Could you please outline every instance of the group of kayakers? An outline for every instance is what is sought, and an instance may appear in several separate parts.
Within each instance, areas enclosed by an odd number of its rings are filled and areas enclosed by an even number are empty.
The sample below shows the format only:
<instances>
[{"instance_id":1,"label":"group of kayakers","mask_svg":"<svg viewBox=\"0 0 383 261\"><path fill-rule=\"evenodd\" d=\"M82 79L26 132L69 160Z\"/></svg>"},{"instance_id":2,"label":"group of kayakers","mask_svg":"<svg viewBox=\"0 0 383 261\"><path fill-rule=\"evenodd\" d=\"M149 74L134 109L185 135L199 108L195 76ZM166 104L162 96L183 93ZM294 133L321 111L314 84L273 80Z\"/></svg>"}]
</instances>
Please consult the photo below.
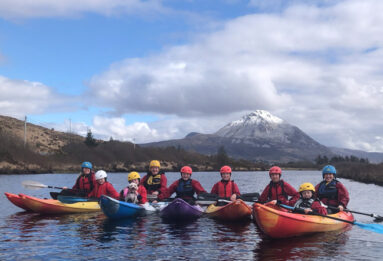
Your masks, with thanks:
<instances>
[{"instance_id":1,"label":"group of kayakers","mask_svg":"<svg viewBox=\"0 0 383 261\"><path fill-rule=\"evenodd\" d=\"M119 193L115 190L111 183L107 182L107 174L104 170L100 170L95 173L90 162L83 162L81 166L81 173L72 189L63 190L63 194L73 194L86 197L99 198L103 195L109 196L122 201L127 201L131 200L140 204L144 204L149 201L154 202L164 200L170 197L175 193L177 198L181 198L193 204L195 199L195 195L206 194L207 192L197 180L191 178L193 169L189 166L183 166L180 171L181 178L177 180L168 187L165 173L161 170L161 166L159 160L152 160L149 165L149 172L141 179L140 173L133 171L128 174L128 185ZM324 215L345 210L349 201L349 195L347 190L343 184L336 179L336 171L335 167L331 165L326 165L322 171L323 180L315 186L310 183L304 183L300 185L298 191L285 181L281 179L282 171L280 167L274 166L269 170L270 182L265 188L259 197L258 202L272 205L279 204L293 206L295 211L303 213L315 212ZM230 166L223 166L220 170L221 180L212 187L210 194L216 195L219 198L234 201L242 197L237 185L231 178L231 174L232 170Z\"/></svg>"}]
</instances>

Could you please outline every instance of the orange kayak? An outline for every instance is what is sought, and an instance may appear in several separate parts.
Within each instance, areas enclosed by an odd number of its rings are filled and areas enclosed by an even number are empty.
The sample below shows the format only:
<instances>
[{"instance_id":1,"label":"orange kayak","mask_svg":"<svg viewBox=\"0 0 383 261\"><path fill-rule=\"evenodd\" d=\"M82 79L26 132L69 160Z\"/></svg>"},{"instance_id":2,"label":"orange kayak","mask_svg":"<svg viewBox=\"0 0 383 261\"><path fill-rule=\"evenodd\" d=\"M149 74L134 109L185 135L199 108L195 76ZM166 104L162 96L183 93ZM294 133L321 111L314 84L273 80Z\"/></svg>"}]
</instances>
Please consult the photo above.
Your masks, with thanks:
<instances>
[{"instance_id":1,"label":"orange kayak","mask_svg":"<svg viewBox=\"0 0 383 261\"><path fill-rule=\"evenodd\" d=\"M19 194L20 197L24 205L25 206L35 212L43 214L54 214L75 213L79 213L90 212L101 211L100 207L98 203L93 201L91 202L79 202L71 204L66 204L54 199L42 199L30 196L23 194Z\"/></svg>"},{"instance_id":2,"label":"orange kayak","mask_svg":"<svg viewBox=\"0 0 383 261\"><path fill-rule=\"evenodd\" d=\"M241 220L239 219L249 218L251 215L251 207L246 204L245 202L240 199L237 200L232 202L226 205L222 206L217 206L213 204L208 207L205 211L205 212L209 217L224 220Z\"/></svg>"},{"instance_id":3,"label":"orange kayak","mask_svg":"<svg viewBox=\"0 0 383 261\"><path fill-rule=\"evenodd\" d=\"M289 212L286 210L277 206L268 206L257 203L253 204L253 216L261 230L267 235L273 238L284 238L304 235L313 233L339 230L351 226L349 223L344 222L320 216L302 214ZM352 214L348 212L338 212L338 213L329 215L329 216L353 222L354 218Z\"/></svg>"},{"instance_id":4,"label":"orange kayak","mask_svg":"<svg viewBox=\"0 0 383 261\"><path fill-rule=\"evenodd\" d=\"M6 192L4 193L10 202L14 204L14 205L27 211L33 211L30 208L25 205L22 199L19 195L11 193Z\"/></svg>"}]
</instances>

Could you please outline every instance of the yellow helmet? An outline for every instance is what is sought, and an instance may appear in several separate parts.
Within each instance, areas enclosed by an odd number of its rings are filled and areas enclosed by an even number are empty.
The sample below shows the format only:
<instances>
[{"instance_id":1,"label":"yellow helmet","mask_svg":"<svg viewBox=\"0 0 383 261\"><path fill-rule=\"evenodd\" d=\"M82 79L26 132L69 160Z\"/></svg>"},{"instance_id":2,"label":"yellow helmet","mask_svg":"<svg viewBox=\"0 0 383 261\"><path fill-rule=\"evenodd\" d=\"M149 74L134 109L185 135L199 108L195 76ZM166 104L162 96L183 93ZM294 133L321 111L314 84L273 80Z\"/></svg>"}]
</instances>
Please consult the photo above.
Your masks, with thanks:
<instances>
[{"instance_id":1,"label":"yellow helmet","mask_svg":"<svg viewBox=\"0 0 383 261\"><path fill-rule=\"evenodd\" d=\"M128 180L129 182L135 179L140 179L140 174L137 172L133 171L129 173L128 176Z\"/></svg>"},{"instance_id":2,"label":"yellow helmet","mask_svg":"<svg viewBox=\"0 0 383 261\"><path fill-rule=\"evenodd\" d=\"M315 187L310 183L304 183L300 185L299 189L299 193L303 191L311 190L311 191L315 192Z\"/></svg>"},{"instance_id":3,"label":"yellow helmet","mask_svg":"<svg viewBox=\"0 0 383 261\"><path fill-rule=\"evenodd\" d=\"M157 160L152 160L150 163L149 168L153 167L157 167L160 168L160 162Z\"/></svg>"}]
</instances>

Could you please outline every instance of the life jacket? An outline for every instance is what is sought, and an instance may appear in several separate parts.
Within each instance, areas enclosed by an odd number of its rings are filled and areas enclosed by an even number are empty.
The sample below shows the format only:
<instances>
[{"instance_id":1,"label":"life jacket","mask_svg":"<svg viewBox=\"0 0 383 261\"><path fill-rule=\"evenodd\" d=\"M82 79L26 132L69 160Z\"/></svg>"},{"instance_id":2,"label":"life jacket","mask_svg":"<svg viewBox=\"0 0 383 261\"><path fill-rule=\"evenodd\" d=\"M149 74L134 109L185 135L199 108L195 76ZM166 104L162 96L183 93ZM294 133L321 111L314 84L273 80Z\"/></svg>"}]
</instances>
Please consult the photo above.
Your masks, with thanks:
<instances>
[{"instance_id":1,"label":"life jacket","mask_svg":"<svg viewBox=\"0 0 383 261\"><path fill-rule=\"evenodd\" d=\"M147 174L147 178L144 183L144 187L145 187L147 191L156 191L160 189L161 187L161 176L165 174L164 172L160 172L156 175L153 176L149 171Z\"/></svg>"},{"instance_id":2,"label":"life jacket","mask_svg":"<svg viewBox=\"0 0 383 261\"><path fill-rule=\"evenodd\" d=\"M234 180L231 180L227 181L221 180L218 184L218 196L224 198L230 198L233 193L234 189ZM227 186L230 181L230 185L228 189L226 188L229 186Z\"/></svg>"},{"instance_id":3,"label":"life jacket","mask_svg":"<svg viewBox=\"0 0 383 261\"><path fill-rule=\"evenodd\" d=\"M330 183L326 185L326 181L322 181L319 186L318 190L317 195L319 198L320 199L326 198L330 200L337 200L338 198L338 190L336 187L338 181L334 179Z\"/></svg>"},{"instance_id":4,"label":"life jacket","mask_svg":"<svg viewBox=\"0 0 383 261\"><path fill-rule=\"evenodd\" d=\"M275 187L277 191L277 200L278 198L278 194L279 196L277 186L279 184L281 188L281 192L282 194L286 199L287 201L288 197L288 196L284 189L284 182L285 181L281 180L277 183L275 183L271 181L269 184L268 199L268 200L272 200L272 188Z\"/></svg>"},{"instance_id":5,"label":"life jacket","mask_svg":"<svg viewBox=\"0 0 383 261\"><path fill-rule=\"evenodd\" d=\"M297 208L305 209L306 208L311 208L311 206L315 200L316 199L311 198L309 199L301 198L295 203L294 207Z\"/></svg>"},{"instance_id":6,"label":"life jacket","mask_svg":"<svg viewBox=\"0 0 383 261\"><path fill-rule=\"evenodd\" d=\"M83 174L79 175L76 181L75 185L75 189L79 190L83 192L88 193L92 191L94 187L93 178L92 180L92 175L96 175L92 172L84 176Z\"/></svg>"},{"instance_id":7,"label":"life jacket","mask_svg":"<svg viewBox=\"0 0 383 261\"><path fill-rule=\"evenodd\" d=\"M179 198L193 198L195 192L192 186L192 179L185 181L183 179L179 179L179 182L176 191L176 197Z\"/></svg>"}]
</instances>

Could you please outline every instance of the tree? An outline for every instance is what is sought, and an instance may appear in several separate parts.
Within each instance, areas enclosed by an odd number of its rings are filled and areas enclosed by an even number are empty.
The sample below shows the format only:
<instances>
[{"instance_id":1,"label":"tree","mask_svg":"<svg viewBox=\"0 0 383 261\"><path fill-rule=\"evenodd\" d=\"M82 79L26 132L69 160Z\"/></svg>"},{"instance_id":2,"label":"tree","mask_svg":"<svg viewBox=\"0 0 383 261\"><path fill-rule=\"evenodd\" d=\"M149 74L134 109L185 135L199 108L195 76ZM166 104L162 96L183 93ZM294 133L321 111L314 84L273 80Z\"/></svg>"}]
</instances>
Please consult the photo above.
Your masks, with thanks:
<instances>
[{"instance_id":1,"label":"tree","mask_svg":"<svg viewBox=\"0 0 383 261\"><path fill-rule=\"evenodd\" d=\"M93 135L90 129L88 129L87 135L85 140L85 144L90 147L94 147L97 146L97 142L96 141L93 137Z\"/></svg>"},{"instance_id":2,"label":"tree","mask_svg":"<svg viewBox=\"0 0 383 261\"><path fill-rule=\"evenodd\" d=\"M225 165L227 165L229 162L229 158L225 150L224 146L220 146L218 149L217 154L217 161L218 167Z\"/></svg>"}]
</instances>

